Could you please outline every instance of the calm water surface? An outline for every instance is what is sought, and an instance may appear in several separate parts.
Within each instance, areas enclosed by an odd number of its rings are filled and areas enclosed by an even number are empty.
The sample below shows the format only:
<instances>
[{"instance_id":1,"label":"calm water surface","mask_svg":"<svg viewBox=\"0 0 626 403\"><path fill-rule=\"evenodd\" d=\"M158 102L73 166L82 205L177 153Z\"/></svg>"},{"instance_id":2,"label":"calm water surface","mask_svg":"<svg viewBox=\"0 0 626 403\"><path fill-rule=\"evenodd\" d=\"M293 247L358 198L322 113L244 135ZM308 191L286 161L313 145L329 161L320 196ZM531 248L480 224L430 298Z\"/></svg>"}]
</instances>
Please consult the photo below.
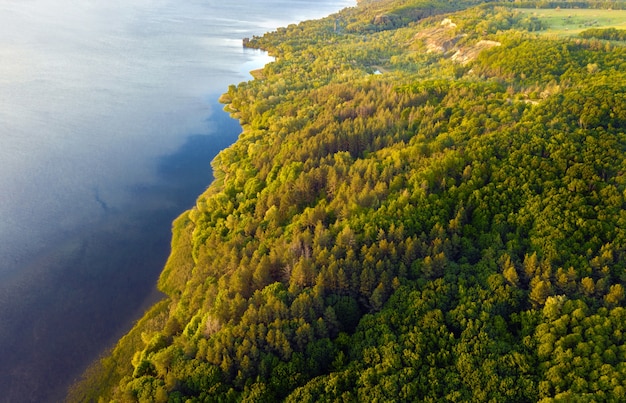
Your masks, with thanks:
<instances>
[{"instance_id":1,"label":"calm water surface","mask_svg":"<svg viewBox=\"0 0 626 403\"><path fill-rule=\"evenodd\" d=\"M218 151L235 141L240 127L223 113L216 100L229 84L249 79L248 71L270 61L266 54L241 48L241 39L301 20L320 17L356 3L348 0L275 0L269 1L155 0L0 0L0 402L62 401L67 386L104 349L111 346L158 296L153 287L168 253L172 218L189 207L211 179L210 161Z\"/></svg>"}]
</instances>

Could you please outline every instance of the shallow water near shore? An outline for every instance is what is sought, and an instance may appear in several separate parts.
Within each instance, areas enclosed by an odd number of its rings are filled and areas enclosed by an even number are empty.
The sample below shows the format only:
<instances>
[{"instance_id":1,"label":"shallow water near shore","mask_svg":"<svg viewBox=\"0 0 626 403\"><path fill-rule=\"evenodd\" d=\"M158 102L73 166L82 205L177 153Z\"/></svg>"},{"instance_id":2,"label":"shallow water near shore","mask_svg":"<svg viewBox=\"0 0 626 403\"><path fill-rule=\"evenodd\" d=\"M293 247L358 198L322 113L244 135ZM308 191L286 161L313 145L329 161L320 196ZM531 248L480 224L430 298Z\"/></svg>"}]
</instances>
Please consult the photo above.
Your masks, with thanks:
<instances>
[{"instance_id":1,"label":"shallow water near shore","mask_svg":"<svg viewBox=\"0 0 626 403\"><path fill-rule=\"evenodd\" d=\"M98 0L90 1L0 0L0 392L0 402L62 401L67 387L91 361L114 343L150 305L161 297L153 287L169 252L171 220L193 204L196 197L211 181L210 161L217 152L233 142L241 130L236 122L227 116L216 101L229 84L249 79L248 71L270 61L266 54L241 48L241 38L258 34L300 20L320 17L354 4L348 1L316 1L224 2L189 0Z\"/></svg>"}]
</instances>

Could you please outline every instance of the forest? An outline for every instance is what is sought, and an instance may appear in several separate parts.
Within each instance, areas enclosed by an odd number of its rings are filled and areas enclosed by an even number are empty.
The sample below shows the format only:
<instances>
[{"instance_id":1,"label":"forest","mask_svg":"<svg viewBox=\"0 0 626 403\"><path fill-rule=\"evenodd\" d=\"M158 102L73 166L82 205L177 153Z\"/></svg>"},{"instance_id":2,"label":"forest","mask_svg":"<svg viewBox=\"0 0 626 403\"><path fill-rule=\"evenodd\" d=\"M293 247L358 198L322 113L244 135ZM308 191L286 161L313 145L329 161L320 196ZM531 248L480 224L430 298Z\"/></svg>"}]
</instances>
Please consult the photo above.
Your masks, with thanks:
<instances>
[{"instance_id":1,"label":"forest","mask_svg":"<svg viewBox=\"0 0 626 403\"><path fill-rule=\"evenodd\" d=\"M541 35L547 24L520 7L624 8L626 1L531 1L361 0L357 5L323 19L295 24L249 40L245 45L266 50L276 58L250 81L230 86L220 100L244 129L237 142L220 153L212 163L215 178L193 207L174 220L171 253L157 284L168 297L153 307L69 392L68 401L164 402L473 401L479 402L626 401L626 50L623 31L600 29L573 36Z\"/></svg>"}]
</instances>

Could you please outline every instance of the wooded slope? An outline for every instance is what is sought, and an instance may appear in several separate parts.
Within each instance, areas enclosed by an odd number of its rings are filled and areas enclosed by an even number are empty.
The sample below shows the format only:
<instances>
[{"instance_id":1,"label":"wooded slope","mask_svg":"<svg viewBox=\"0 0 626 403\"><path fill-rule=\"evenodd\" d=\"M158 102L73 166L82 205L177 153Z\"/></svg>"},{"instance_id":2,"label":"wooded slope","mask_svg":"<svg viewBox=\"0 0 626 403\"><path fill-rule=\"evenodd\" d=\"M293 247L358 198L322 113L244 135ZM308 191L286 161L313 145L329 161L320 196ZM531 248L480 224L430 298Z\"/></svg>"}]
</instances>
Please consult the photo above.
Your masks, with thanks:
<instances>
[{"instance_id":1,"label":"wooded slope","mask_svg":"<svg viewBox=\"0 0 626 403\"><path fill-rule=\"evenodd\" d=\"M359 6L318 21L293 25L249 42L270 51L278 60L266 66L260 79L230 87L223 99L245 130L238 141L212 161L216 179L193 208L175 220L171 255L158 284L169 299L152 310L72 395L73 399L96 398L124 401L479 401L626 400L625 294L626 232L626 53L622 43L581 38L559 39L533 35L542 29L542 21L504 6L474 1L363 1ZM97 386L94 377L109 376Z\"/></svg>"}]
</instances>

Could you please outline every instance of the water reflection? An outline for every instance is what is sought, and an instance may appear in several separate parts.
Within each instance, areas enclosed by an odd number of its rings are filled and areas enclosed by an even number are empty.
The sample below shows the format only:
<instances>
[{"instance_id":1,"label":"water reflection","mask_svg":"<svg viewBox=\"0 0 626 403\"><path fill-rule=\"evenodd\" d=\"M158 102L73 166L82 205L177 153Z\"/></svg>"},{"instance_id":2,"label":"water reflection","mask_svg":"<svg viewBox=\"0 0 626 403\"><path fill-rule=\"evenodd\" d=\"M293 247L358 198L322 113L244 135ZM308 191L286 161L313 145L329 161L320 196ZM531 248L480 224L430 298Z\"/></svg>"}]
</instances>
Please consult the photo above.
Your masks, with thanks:
<instances>
[{"instance_id":1,"label":"water reflection","mask_svg":"<svg viewBox=\"0 0 626 403\"><path fill-rule=\"evenodd\" d=\"M158 180L150 184L136 185L131 189L136 204L134 208L116 209L107 207L97 222L83 227L71 234L66 234L20 270L19 275L13 275L0 284L0 354L3 372L0 377L1 400L6 402L27 401L40 401L44 395L47 401L62 401L67 380L79 376L86 362L85 357L93 356L95 349L112 344L126 331L129 324L160 297L153 287L169 251L171 221L184 209L193 206L196 198L207 186L211 178L209 163L220 150L232 143L240 132L238 123L221 113L212 119L214 133L190 135L177 151L159 158L157 168ZM128 324L123 327L115 326L120 323Z\"/></svg>"}]
</instances>

